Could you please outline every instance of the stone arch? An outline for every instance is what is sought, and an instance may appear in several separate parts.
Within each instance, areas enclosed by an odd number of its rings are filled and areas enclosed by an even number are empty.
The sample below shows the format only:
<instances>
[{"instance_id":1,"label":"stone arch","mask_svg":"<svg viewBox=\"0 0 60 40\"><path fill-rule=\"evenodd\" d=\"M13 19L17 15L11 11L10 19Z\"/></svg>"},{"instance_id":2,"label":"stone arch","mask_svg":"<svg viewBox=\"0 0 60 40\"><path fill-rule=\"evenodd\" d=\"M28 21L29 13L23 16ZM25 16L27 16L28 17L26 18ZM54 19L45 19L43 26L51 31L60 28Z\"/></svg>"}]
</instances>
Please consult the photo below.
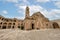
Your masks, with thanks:
<instances>
[{"instance_id":1,"label":"stone arch","mask_svg":"<svg viewBox=\"0 0 60 40\"><path fill-rule=\"evenodd\" d=\"M24 30L24 25L22 25L21 28L21 30Z\"/></svg>"},{"instance_id":2,"label":"stone arch","mask_svg":"<svg viewBox=\"0 0 60 40\"><path fill-rule=\"evenodd\" d=\"M12 26L13 30L15 27L16 26Z\"/></svg>"},{"instance_id":3,"label":"stone arch","mask_svg":"<svg viewBox=\"0 0 60 40\"><path fill-rule=\"evenodd\" d=\"M6 26L2 26L2 29L6 29Z\"/></svg>"},{"instance_id":4,"label":"stone arch","mask_svg":"<svg viewBox=\"0 0 60 40\"><path fill-rule=\"evenodd\" d=\"M12 28L10 27L12 26L8 26L8 29Z\"/></svg>"},{"instance_id":5,"label":"stone arch","mask_svg":"<svg viewBox=\"0 0 60 40\"><path fill-rule=\"evenodd\" d=\"M59 27L58 23L54 22L53 23L53 28L59 28Z\"/></svg>"},{"instance_id":6,"label":"stone arch","mask_svg":"<svg viewBox=\"0 0 60 40\"><path fill-rule=\"evenodd\" d=\"M20 26L17 27L20 28Z\"/></svg>"}]
</instances>

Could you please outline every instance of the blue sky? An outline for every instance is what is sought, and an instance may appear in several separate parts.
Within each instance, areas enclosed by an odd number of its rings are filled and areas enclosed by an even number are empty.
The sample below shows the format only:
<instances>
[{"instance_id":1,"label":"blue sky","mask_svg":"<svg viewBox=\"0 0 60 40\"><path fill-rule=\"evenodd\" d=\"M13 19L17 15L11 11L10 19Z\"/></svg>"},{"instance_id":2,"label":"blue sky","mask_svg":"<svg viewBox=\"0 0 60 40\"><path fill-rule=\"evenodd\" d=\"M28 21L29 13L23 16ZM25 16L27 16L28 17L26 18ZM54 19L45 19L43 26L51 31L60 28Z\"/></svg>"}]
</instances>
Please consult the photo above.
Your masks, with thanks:
<instances>
[{"instance_id":1,"label":"blue sky","mask_svg":"<svg viewBox=\"0 0 60 40\"><path fill-rule=\"evenodd\" d=\"M30 10L30 15L31 15L36 12L40 11L43 15L51 20L58 19L60 19L60 0L0 0L0 15L1 15L7 18L11 18L24 19L25 15L25 10L26 6L29 6Z\"/></svg>"}]
</instances>

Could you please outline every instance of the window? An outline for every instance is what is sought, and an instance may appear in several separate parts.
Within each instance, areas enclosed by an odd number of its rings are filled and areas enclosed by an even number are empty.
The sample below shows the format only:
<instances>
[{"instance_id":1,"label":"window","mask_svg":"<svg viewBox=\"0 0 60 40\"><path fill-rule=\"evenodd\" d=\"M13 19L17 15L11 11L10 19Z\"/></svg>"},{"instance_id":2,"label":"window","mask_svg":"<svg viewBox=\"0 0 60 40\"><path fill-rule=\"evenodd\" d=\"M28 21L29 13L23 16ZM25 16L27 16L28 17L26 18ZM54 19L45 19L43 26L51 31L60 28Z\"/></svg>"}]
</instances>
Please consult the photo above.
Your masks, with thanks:
<instances>
[{"instance_id":1,"label":"window","mask_svg":"<svg viewBox=\"0 0 60 40\"><path fill-rule=\"evenodd\" d=\"M16 20L13 21L16 22Z\"/></svg>"},{"instance_id":2,"label":"window","mask_svg":"<svg viewBox=\"0 0 60 40\"><path fill-rule=\"evenodd\" d=\"M13 23L8 23L11 25Z\"/></svg>"},{"instance_id":3,"label":"window","mask_svg":"<svg viewBox=\"0 0 60 40\"><path fill-rule=\"evenodd\" d=\"M2 23L3 22L0 23L1 25Z\"/></svg>"},{"instance_id":4,"label":"window","mask_svg":"<svg viewBox=\"0 0 60 40\"><path fill-rule=\"evenodd\" d=\"M6 24L8 23L3 23Z\"/></svg>"},{"instance_id":5,"label":"window","mask_svg":"<svg viewBox=\"0 0 60 40\"><path fill-rule=\"evenodd\" d=\"M32 24L32 29L34 29L34 24Z\"/></svg>"},{"instance_id":6,"label":"window","mask_svg":"<svg viewBox=\"0 0 60 40\"><path fill-rule=\"evenodd\" d=\"M3 21L3 18L2 19Z\"/></svg>"},{"instance_id":7,"label":"window","mask_svg":"<svg viewBox=\"0 0 60 40\"><path fill-rule=\"evenodd\" d=\"M24 30L24 26L21 26L21 30Z\"/></svg>"},{"instance_id":8,"label":"window","mask_svg":"<svg viewBox=\"0 0 60 40\"><path fill-rule=\"evenodd\" d=\"M15 25L15 23L12 24Z\"/></svg>"},{"instance_id":9,"label":"window","mask_svg":"<svg viewBox=\"0 0 60 40\"><path fill-rule=\"evenodd\" d=\"M20 28L20 26L17 27Z\"/></svg>"},{"instance_id":10,"label":"window","mask_svg":"<svg viewBox=\"0 0 60 40\"><path fill-rule=\"evenodd\" d=\"M59 28L59 27L58 23L54 22L53 24L53 28Z\"/></svg>"},{"instance_id":11,"label":"window","mask_svg":"<svg viewBox=\"0 0 60 40\"><path fill-rule=\"evenodd\" d=\"M11 27L14 28L14 26Z\"/></svg>"},{"instance_id":12,"label":"window","mask_svg":"<svg viewBox=\"0 0 60 40\"><path fill-rule=\"evenodd\" d=\"M6 29L6 26L2 26L2 29Z\"/></svg>"},{"instance_id":13,"label":"window","mask_svg":"<svg viewBox=\"0 0 60 40\"><path fill-rule=\"evenodd\" d=\"M12 26L8 26L9 30L11 27Z\"/></svg>"}]
</instances>

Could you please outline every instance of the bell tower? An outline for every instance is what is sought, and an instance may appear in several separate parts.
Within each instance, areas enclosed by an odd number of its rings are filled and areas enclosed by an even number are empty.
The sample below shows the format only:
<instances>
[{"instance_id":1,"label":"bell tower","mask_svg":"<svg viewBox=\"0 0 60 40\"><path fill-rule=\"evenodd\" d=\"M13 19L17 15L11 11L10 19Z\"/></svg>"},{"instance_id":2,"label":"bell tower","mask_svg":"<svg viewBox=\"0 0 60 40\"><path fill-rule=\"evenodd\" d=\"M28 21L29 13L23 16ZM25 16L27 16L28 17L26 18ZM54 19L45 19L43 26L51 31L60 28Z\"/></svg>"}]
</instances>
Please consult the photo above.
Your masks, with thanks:
<instances>
[{"instance_id":1,"label":"bell tower","mask_svg":"<svg viewBox=\"0 0 60 40\"><path fill-rule=\"evenodd\" d=\"M29 7L27 5L26 9L25 18L28 18L29 16Z\"/></svg>"}]
</instances>

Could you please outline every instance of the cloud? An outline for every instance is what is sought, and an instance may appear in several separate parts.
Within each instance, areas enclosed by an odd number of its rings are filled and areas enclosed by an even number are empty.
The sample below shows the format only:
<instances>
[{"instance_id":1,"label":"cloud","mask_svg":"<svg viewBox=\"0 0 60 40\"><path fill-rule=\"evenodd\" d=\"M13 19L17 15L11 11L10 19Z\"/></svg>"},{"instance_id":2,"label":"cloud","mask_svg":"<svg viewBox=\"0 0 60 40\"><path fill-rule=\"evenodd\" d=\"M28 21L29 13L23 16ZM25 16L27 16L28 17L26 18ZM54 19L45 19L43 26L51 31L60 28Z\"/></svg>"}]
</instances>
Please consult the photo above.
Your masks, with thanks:
<instances>
[{"instance_id":1,"label":"cloud","mask_svg":"<svg viewBox=\"0 0 60 40\"><path fill-rule=\"evenodd\" d=\"M49 0L52 1L60 1L60 0Z\"/></svg>"},{"instance_id":2,"label":"cloud","mask_svg":"<svg viewBox=\"0 0 60 40\"><path fill-rule=\"evenodd\" d=\"M29 8L30 8L29 12L30 10L30 15L31 15L36 12L40 12L45 16L47 17L48 13L47 10L46 10L42 7L38 5L30 5ZM26 10L26 6L18 6L19 9L18 10L19 13L23 13L25 16L25 10L26 12L25 8Z\"/></svg>"},{"instance_id":3,"label":"cloud","mask_svg":"<svg viewBox=\"0 0 60 40\"><path fill-rule=\"evenodd\" d=\"M0 1L7 2L17 3L21 2L25 3L29 1L25 0L0 0Z\"/></svg>"},{"instance_id":4,"label":"cloud","mask_svg":"<svg viewBox=\"0 0 60 40\"><path fill-rule=\"evenodd\" d=\"M58 1L54 3L56 7L57 6L59 9L60 7L60 1Z\"/></svg>"},{"instance_id":5,"label":"cloud","mask_svg":"<svg viewBox=\"0 0 60 40\"><path fill-rule=\"evenodd\" d=\"M19 19L24 19L24 17L16 16L17 17L13 17Z\"/></svg>"},{"instance_id":6,"label":"cloud","mask_svg":"<svg viewBox=\"0 0 60 40\"><path fill-rule=\"evenodd\" d=\"M38 2L45 2L43 3L48 2L51 0L35 0Z\"/></svg>"},{"instance_id":7,"label":"cloud","mask_svg":"<svg viewBox=\"0 0 60 40\"><path fill-rule=\"evenodd\" d=\"M60 17L60 10L56 9L52 9L51 12L50 10L48 15L50 19L59 19Z\"/></svg>"},{"instance_id":8,"label":"cloud","mask_svg":"<svg viewBox=\"0 0 60 40\"><path fill-rule=\"evenodd\" d=\"M20 1L27 2L29 0L18 0Z\"/></svg>"},{"instance_id":9,"label":"cloud","mask_svg":"<svg viewBox=\"0 0 60 40\"><path fill-rule=\"evenodd\" d=\"M25 16L25 12L26 10L25 9L27 5L29 6L30 10L30 15L32 15L34 13L39 11L40 12L46 17L50 19L55 19L60 17L59 14L60 16L60 10L58 9L52 9L49 11L46 10L46 9L39 5L30 5L31 3L27 0L6 0L4 1L11 2L15 3L17 4L15 4L18 8L17 12L21 14L22 12L23 16L21 17L20 15L18 18L18 16L15 18L23 19ZM39 2L44 3L48 2L53 1L53 2L55 5L56 6L59 8L60 8L60 0L36 0L33 2ZM9 13L5 10L2 12L5 14ZM17 3L19 2L20 2L22 3ZM49 7L49 6L48 5L48 7Z\"/></svg>"},{"instance_id":10,"label":"cloud","mask_svg":"<svg viewBox=\"0 0 60 40\"><path fill-rule=\"evenodd\" d=\"M60 10L56 9L52 9L49 11L48 11L42 7L41 6L33 5L34 6L29 6L30 8L30 14L32 15L34 13L39 11L40 12L46 17L50 19L51 20L55 19L59 19L60 17Z\"/></svg>"},{"instance_id":11,"label":"cloud","mask_svg":"<svg viewBox=\"0 0 60 40\"><path fill-rule=\"evenodd\" d=\"M4 14L8 14L8 11L4 10L1 12Z\"/></svg>"}]
</instances>

